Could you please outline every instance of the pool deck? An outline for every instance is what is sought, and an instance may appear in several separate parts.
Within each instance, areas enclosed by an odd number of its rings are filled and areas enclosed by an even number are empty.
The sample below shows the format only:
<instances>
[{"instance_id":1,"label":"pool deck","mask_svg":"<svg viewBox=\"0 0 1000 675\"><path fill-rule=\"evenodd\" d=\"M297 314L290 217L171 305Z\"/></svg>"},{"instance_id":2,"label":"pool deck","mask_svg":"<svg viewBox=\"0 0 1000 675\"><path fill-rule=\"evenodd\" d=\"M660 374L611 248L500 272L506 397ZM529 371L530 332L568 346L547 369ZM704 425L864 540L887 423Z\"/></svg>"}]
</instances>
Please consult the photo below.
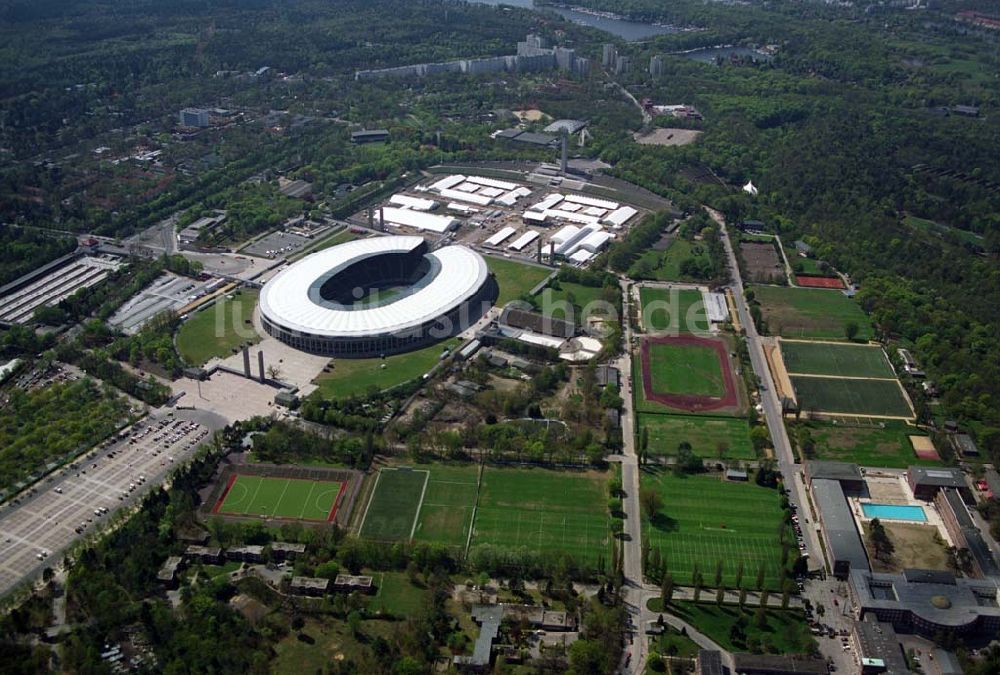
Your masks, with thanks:
<instances>
[{"instance_id":1,"label":"pool deck","mask_svg":"<svg viewBox=\"0 0 1000 675\"><path fill-rule=\"evenodd\" d=\"M864 532L863 524L873 519L864 513L862 504L875 504L887 506L907 506L920 507L924 513L926 521L880 517L879 520L888 523L897 523L923 525L935 527L947 545L955 545L944 524L942 517L933 503L915 499L903 474L891 475L875 475L868 473L865 478L868 496L860 497L848 496L848 503L855 518L858 531Z\"/></svg>"}]
</instances>

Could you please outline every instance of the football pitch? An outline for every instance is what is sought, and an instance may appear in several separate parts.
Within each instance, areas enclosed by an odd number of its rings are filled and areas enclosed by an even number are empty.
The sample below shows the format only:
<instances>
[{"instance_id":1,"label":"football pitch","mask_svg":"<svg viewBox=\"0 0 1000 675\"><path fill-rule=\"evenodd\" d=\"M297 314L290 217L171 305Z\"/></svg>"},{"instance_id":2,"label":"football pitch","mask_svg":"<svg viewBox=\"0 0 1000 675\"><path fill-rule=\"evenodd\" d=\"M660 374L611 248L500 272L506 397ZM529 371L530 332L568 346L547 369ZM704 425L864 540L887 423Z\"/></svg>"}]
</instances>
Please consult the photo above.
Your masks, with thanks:
<instances>
[{"instance_id":1,"label":"football pitch","mask_svg":"<svg viewBox=\"0 0 1000 675\"><path fill-rule=\"evenodd\" d=\"M664 331L672 333L684 332L705 333L709 331L709 323L702 296L701 291L688 289L640 287L640 299L642 307L642 324L646 331Z\"/></svg>"},{"instance_id":2,"label":"football pitch","mask_svg":"<svg viewBox=\"0 0 1000 675\"><path fill-rule=\"evenodd\" d=\"M408 540L412 537L415 529L415 521L421 505L430 475L428 470L415 470L407 468L391 469L382 468L379 473L363 519L360 534L365 537L383 541Z\"/></svg>"},{"instance_id":3,"label":"football pitch","mask_svg":"<svg viewBox=\"0 0 1000 675\"><path fill-rule=\"evenodd\" d=\"M339 497L345 484L341 482L245 475L234 476L213 512L226 515L319 521L330 521L335 515Z\"/></svg>"},{"instance_id":4,"label":"football pitch","mask_svg":"<svg viewBox=\"0 0 1000 675\"><path fill-rule=\"evenodd\" d=\"M713 348L697 345L654 343L650 345L650 368L652 391L658 394L674 394L721 397L727 394L720 366L718 353Z\"/></svg>"},{"instance_id":5,"label":"football pitch","mask_svg":"<svg viewBox=\"0 0 1000 675\"><path fill-rule=\"evenodd\" d=\"M384 541L414 540L456 547L488 545L492 548L541 554L559 552L569 554L582 563L594 563L602 554L607 561L610 534L605 473L483 467L481 484L478 465L433 464L417 469L381 469L361 526L361 536Z\"/></svg>"},{"instance_id":6,"label":"football pitch","mask_svg":"<svg viewBox=\"0 0 1000 675\"><path fill-rule=\"evenodd\" d=\"M807 376L791 376L797 402L803 411L912 418L913 413L897 380L873 379L849 379Z\"/></svg>"},{"instance_id":7,"label":"football pitch","mask_svg":"<svg viewBox=\"0 0 1000 675\"><path fill-rule=\"evenodd\" d=\"M683 442L690 443L695 454L705 459L715 459L720 458L720 449L724 449L721 458L753 460L757 458L749 436L749 426L746 420L741 418L640 413L638 415L638 425L640 429L648 428L649 450L652 455L676 455L679 444Z\"/></svg>"},{"instance_id":8,"label":"football pitch","mask_svg":"<svg viewBox=\"0 0 1000 675\"><path fill-rule=\"evenodd\" d=\"M759 303L770 334L793 338L846 339L846 325L854 322L858 327L856 339L866 340L874 337L874 331L870 320L857 302L836 290L799 288L755 285L752 289Z\"/></svg>"},{"instance_id":9,"label":"football pitch","mask_svg":"<svg viewBox=\"0 0 1000 675\"><path fill-rule=\"evenodd\" d=\"M791 374L806 374L845 377L894 378L896 377L881 347L873 345L837 344L826 342L782 341L780 343L782 355L787 371Z\"/></svg>"},{"instance_id":10,"label":"football pitch","mask_svg":"<svg viewBox=\"0 0 1000 675\"><path fill-rule=\"evenodd\" d=\"M600 555L609 561L610 522L607 510L606 474L595 472L559 472L540 468L524 469L500 469L488 468L484 471L473 537L473 546L486 545L509 550L523 549L536 554L567 553L580 562L595 562Z\"/></svg>"},{"instance_id":11,"label":"football pitch","mask_svg":"<svg viewBox=\"0 0 1000 675\"><path fill-rule=\"evenodd\" d=\"M759 568L764 567L765 587L779 589L782 549L778 535L784 524L778 491L748 483L726 482L713 475L679 476L665 471L657 473L642 471L641 487L655 489L662 497L664 505L653 522L643 515L643 536L653 549L658 549L676 583L690 585L696 565L703 575L706 585L713 586L716 566L721 560L723 584L735 588L739 563L743 564L743 585L754 588Z\"/></svg>"}]
</instances>

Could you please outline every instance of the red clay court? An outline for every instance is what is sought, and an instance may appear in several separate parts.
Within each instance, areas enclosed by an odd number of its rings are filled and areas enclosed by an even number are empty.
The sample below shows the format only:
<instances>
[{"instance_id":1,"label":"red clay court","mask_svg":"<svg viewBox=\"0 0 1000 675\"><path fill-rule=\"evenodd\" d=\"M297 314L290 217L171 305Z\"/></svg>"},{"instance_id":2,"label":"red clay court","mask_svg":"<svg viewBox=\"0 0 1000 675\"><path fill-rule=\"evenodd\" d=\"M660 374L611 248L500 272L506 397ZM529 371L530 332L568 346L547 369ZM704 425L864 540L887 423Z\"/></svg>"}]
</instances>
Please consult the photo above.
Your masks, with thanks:
<instances>
[{"instance_id":1,"label":"red clay court","mask_svg":"<svg viewBox=\"0 0 1000 675\"><path fill-rule=\"evenodd\" d=\"M800 274L795 277L797 286L812 288L842 289L846 287L841 278L837 277L827 277L821 276Z\"/></svg>"},{"instance_id":2,"label":"red clay court","mask_svg":"<svg viewBox=\"0 0 1000 675\"><path fill-rule=\"evenodd\" d=\"M654 337L644 339L641 346L641 364L643 384L643 393L646 400L656 402L672 408L689 412L698 412L738 407L739 403L733 373L728 360L727 347L723 340L688 335L673 337ZM721 373L724 393L721 397L687 394L659 392L654 391L652 365L650 351L653 344L681 347L701 347L714 351L718 361L718 368Z\"/></svg>"}]
</instances>

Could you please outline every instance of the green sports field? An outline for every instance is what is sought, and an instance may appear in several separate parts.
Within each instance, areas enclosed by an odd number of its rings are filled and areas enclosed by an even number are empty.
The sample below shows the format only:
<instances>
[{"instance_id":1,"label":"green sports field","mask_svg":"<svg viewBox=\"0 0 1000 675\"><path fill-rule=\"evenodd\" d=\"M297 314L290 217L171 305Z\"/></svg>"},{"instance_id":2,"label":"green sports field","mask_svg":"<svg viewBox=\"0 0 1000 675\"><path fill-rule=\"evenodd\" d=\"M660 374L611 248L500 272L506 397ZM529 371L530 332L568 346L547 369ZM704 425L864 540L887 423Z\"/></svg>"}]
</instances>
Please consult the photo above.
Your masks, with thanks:
<instances>
[{"instance_id":1,"label":"green sports field","mask_svg":"<svg viewBox=\"0 0 1000 675\"><path fill-rule=\"evenodd\" d=\"M726 393L723 375L720 367L718 353L713 349L705 346L662 343L653 343L650 347L650 371L653 393L680 394L721 397Z\"/></svg>"},{"instance_id":2,"label":"green sports field","mask_svg":"<svg viewBox=\"0 0 1000 675\"><path fill-rule=\"evenodd\" d=\"M216 507L215 512L226 515L259 516L274 518L327 521L330 516L342 486L341 482L242 475L237 475L227 491L221 504Z\"/></svg>"},{"instance_id":3,"label":"green sports field","mask_svg":"<svg viewBox=\"0 0 1000 675\"><path fill-rule=\"evenodd\" d=\"M799 288L755 285L752 289L759 304L770 334L791 338L808 338L846 340L846 325L851 322L856 323L859 329L855 339L868 340L874 336L874 331L870 320L858 303L837 290Z\"/></svg>"},{"instance_id":4,"label":"green sports field","mask_svg":"<svg viewBox=\"0 0 1000 675\"><path fill-rule=\"evenodd\" d=\"M415 528L415 520L431 473L426 470L400 469L382 468L379 473L365 513L360 531L361 536L382 541L409 540Z\"/></svg>"},{"instance_id":5,"label":"green sports field","mask_svg":"<svg viewBox=\"0 0 1000 675\"><path fill-rule=\"evenodd\" d=\"M905 423L888 420L879 426L867 427L846 426L813 421L798 423L802 427L807 428L815 444L814 459L850 462L869 467L905 468L912 465L941 465L938 461L919 458L915 453L908 437L912 435L925 435L919 429Z\"/></svg>"},{"instance_id":6,"label":"green sports field","mask_svg":"<svg viewBox=\"0 0 1000 675\"><path fill-rule=\"evenodd\" d=\"M251 318L260 293L254 289L242 289L233 293L233 299L222 298L206 308L197 312L181 325L177 332L176 343L178 351L186 363L200 367L213 357L225 357L231 355L233 349L244 343L257 343L261 337L245 322Z\"/></svg>"},{"instance_id":7,"label":"green sports field","mask_svg":"<svg viewBox=\"0 0 1000 675\"><path fill-rule=\"evenodd\" d=\"M689 289L673 289L640 287L640 300L642 307L642 325L648 331L655 331L705 333L709 328L708 318L700 291Z\"/></svg>"},{"instance_id":8,"label":"green sports field","mask_svg":"<svg viewBox=\"0 0 1000 675\"><path fill-rule=\"evenodd\" d=\"M696 564L702 573L707 585L713 585L716 565L722 560L724 585L734 587L739 563L744 565L743 584L753 587L760 567L764 566L766 587L779 588L782 548L779 538L783 518L778 491L751 483L725 482L716 475L679 476L666 471L656 473L644 470L641 475L641 487L656 489L661 496L664 506L653 522L643 515L643 535L653 548L659 549L669 571L677 584L690 585Z\"/></svg>"},{"instance_id":9,"label":"green sports field","mask_svg":"<svg viewBox=\"0 0 1000 675\"><path fill-rule=\"evenodd\" d=\"M466 545L477 495L478 466L474 464L465 465L432 465L424 499L419 511L418 521L414 536L416 540L462 547Z\"/></svg>"},{"instance_id":10,"label":"green sports field","mask_svg":"<svg viewBox=\"0 0 1000 675\"><path fill-rule=\"evenodd\" d=\"M600 555L607 561L610 535L606 482L608 474L596 472L559 472L540 468L524 469L506 469L486 468L483 477L473 535L473 547L487 544L500 549L516 550L522 549L535 553L565 552L581 562L595 562Z\"/></svg>"},{"instance_id":11,"label":"green sports field","mask_svg":"<svg viewBox=\"0 0 1000 675\"><path fill-rule=\"evenodd\" d=\"M848 377L895 378L895 375L881 347L872 345L839 344L781 340L780 344L782 355L787 371L792 374L809 374Z\"/></svg>"},{"instance_id":12,"label":"green sports field","mask_svg":"<svg viewBox=\"0 0 1000 675\"><path fill-rule=\"evenodd\" d=\"M747 421L741 418L642 413L638 413L638 429L649 428L649 452L654 455L675 455L679 444L686 441L691 444L694 453L700 457L707 459L719 458L720 445L725 448L721 458L730 459L757 459L749 435L749 427Z\"/></svg>"},{"instance_id":13,"label":"green sports field","mask_svg":"<svg viewBox=\"0 0 1000 675\"><path fill-rule=\"evenodd\" d=\"M851 379L805 376L790 376L800 410L807 411L861 415L905 417L912 417L913 413L904 397L900 384L895 380Z\"/></svg>"},{"instance_id":14,"label":"green sports field","mask_svg":"<svg viewBox=\"0 0 1000 675\"><path fill-rule=\"evenodd\" d=\"M494 274L499 287L499 296L495 305L500 306L527 293L552 273L551 269L491 256L484 256L487 266Z\"/></svg>"}]
</instances>

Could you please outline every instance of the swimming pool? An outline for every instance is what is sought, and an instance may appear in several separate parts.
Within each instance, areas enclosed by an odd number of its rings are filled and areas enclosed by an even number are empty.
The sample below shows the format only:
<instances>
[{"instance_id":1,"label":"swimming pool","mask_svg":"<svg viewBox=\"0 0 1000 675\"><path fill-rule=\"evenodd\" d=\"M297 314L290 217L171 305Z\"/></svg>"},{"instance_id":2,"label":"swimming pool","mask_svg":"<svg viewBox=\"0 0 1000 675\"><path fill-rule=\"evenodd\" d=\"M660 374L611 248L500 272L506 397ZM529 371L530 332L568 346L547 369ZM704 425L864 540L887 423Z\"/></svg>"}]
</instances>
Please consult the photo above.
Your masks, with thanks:
<instances>
[{"instance_id":1,"label":"swimming pool","mask_svg":"<svg viewBox=\"0 0 1000 675\"><path fill-rule=\"evenodd\" d=\"M919 522L927 522L927 518L925 513L923 507L910 505L896 505L869 503L862 503L862 508L864 515L869 518L875 518L891 520L901 520Z\"/></svg>"}]
</instances>

